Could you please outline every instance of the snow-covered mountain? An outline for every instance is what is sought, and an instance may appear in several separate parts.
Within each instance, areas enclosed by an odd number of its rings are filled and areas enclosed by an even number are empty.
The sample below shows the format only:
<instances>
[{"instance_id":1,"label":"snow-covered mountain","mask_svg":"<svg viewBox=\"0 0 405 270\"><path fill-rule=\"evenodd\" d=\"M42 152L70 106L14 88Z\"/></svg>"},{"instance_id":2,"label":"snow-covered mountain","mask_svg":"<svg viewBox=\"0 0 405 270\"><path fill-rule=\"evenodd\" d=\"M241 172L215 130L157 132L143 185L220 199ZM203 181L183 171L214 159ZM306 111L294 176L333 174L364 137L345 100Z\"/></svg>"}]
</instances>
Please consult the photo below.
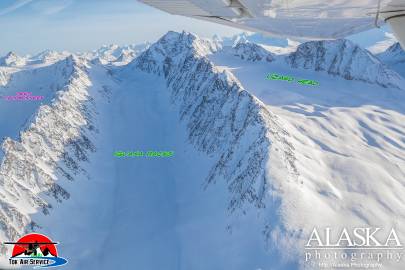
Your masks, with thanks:
<instances>
[{"instance_id":1,"label":"snow-covered mountain","mask_svg":"<svg viewBox=\"0 0 405 270\"><path fill-rule=\"evenodd\" d=\"M301 44L292 54L278 54L251 41L240 41L229 46L218 40L206 40L189 33L169 32L152 45L140 49L106 46L90 55L72 55L58 61L44 61L40 66L29 62L24 67L0 67L1 95L25 90L46 96L42 103L10 103L0 99L0 113L9 116L0 125L3 153L0 169L0 231L2 239L15 240L27 231L41 232L60 242L57 252L70 261L66 269L232 269L236 270L255 269L290 270L322 268L305 262L304 246L313 228L373 226L396 227L400 238L405 237L405 218L401 213L404 204L405 154L405 106L404 79L365 50L345 40L308 42ZM172 158L113 157L115 151L150 151L175 151ZM265 79L271 73L319 81L319 86L310 86ZM385 260L381 269L400 270L403 264ZM78 242L91 243L91 247L77 252ZM6 266L8 258L1 257ZM3 245L2 254L7 252Z\"/></svg>"},{"instance_id":2,"label":"snow-covered mountain","mask_svg":"<svg viewBox=\"0 0 405 270\"><path fill-rule=\"evenodd\" d=\"M234 55L246 60L255 62L256 61L262 61L262 60L270 62L274 60L274 56L268 51L259 45L250 42L244 41L246 42L239 42L235 44L232 48L233 52Z\"/></svg>"},{"instance_id":3,"label":"snow-covered mountain","mask_svg":"<svg viewBox=\"0 0 405 270\"><path fill-rule=\"evenodd\" d=\"M344 41L338 41L310 42L302 44L295 53L285 57L278 57L272 62L249 62L224 51L208 56L214 65L225 71L231 72L240 82L243 87L263 102L269 110L283 120L285 130L290 134L289 141L292 145L297 175L297 181L286 180L285 169L271 168L278 159L270 159L267 169L270 175L271 194L280 200L280 207L275 211L281 214L282 225L278 231L270 221L267 235L277 247L282 246L284 250L295 250L291 246L297 245L302 253L305 243L300 244L300 239L305 238L306 230L329 227L333 230L344 227L373 226L380 223L383 228L400 228L404 217L391 217L392 212L399 213L403 201L397 202L390 194L395 192L394 198L405 191L402 186L405 178L404 127L403 123L405 107L403 103L405 82L400 76L364 50ZM311 79L320 83L316 86L304 86L293 82L265 80L268 73L275 73L293 78L294 82L299 79ZM382 269L401 269L401 263L386 261ZM302 259L300 269L319 269L323 266L307 264ZM376 70L383 70L383 74L376 75ZM395 191L389 187L395 185ZM348 263L343 260L338 263Z\"/></svg>"},{"instance_id":4,"label":"snow-covered mountain","mask_svg":"<svg viewBox=\"0 0 405 270\"><path fill-rule=\"evenodd\" d=\"M53 208L51 201L60 202L70 197L69 193L55 181L63 179L73 181L74 175L79 173L80 167L77 162L86 160L86 152L93 150L90 140L83 133L90 128L89 113L85 105L87 98L84 88L90 83L82 68L82 63L77 59L70 57L47 67L46 70L37 70L31 71L37 75L42 72L47 74L50 85L47 86L48 91L52 91L52 76L56 77L59 84L57 88L58 92L53 92L54 97L49 104L38 105L35 114L29 115L32 111L28 107L20 114L25 114L21 120L17 117L7 119L9 126L13 125L18 127L24 118L30 121L26 129L21 131L18 140L7 137L2 144L4 155L0 168L1 196L0 202L2 209L1 213L2 239L15 239L27 232L38 229L37 225L30 215L40 210L45 215L49 215L49 210ZM2 135L14 135L4 133L11 130L2 123ZM10 110L15 110L15 106L2 107L3 114ZM17 82L24 79L28 74L20 74L18 78L14 78ZM17 89L12 86L13 80L8 87Z\"/></svg>"},{"instance_id":5,"label":"snow-covered mountain","mask_svg":"<svg viewBox=\"0 0 405 270\"><path fill-rule=\"evenodd\" d=\"M403 88L404 84L403 78L382 63L368 51L361 48L348 40L336 40L334 41L319 41L307 42L298 46L297 50L286 58L287 63L294 68L301 68L327 72L329 74L342 77L348 80L358 80L372 83L380 85L384 87L390 87Z\"/></svg>"},{"instance_id":6,"label":"snow-covered mountain","mask_svg":"<svg viewBox=\"0 0 405 270\"><path fill-rule=\"evenodd\" d=\"M294 159L291 147L288 142L288 134L278 122L277 117L267 110L261 102L244 90L231 73L221 72L204 57L212 51L212 46L191 34L170 32L128 66L129 69L138 69L160 75L164 75L173 102L178 103L181 120L186 122L189 135L189 141L195 145L198 150L211 154L215 153L220 156L219 160L215 163L207 177L207 184L216 180L221 175L229 184L230 197L229 208L233 211L247 203L252 203L258 207L262 207L266 189L266 177L263 169L267 158L270 144L275 144L279 149L280 162L285 162L286 171L294 172Z\"/></svg>"},{"instance_id":7,"label":"snow-covered mountain","mask_svg":"<svg viewBox=\"0 0 405 270\"><path fill-rule=\"evenodd\" d=\"M146 42L141 44L134 44L122 46L119 46L115 44L108 45L104 45L99 49L92 52L89 56L91 58L97 58L105 64L111 62L121 62L126 64L135 58L135 56L139 54L150 46L150 43Z\"/></svg>"},{"instance_id":8,"label":"snow-covered mountain","mask_svg":"<svg viewBox=\"0 0 405 270\"><path fill-rule=\"evenodd\" d=\"M18 55L14 52L10 52L5 56L0 58L0 66L11 66L9 67L21 66L25 65L26 61L26 59L25 58Z\"/></svg>"},{"instance_id":9,"label":"snow-covered mountain","mask_svg":"<svg viewBox=\"0 0 405 270\"><path fill-rule=\"evenodd\" d=\"M52 50L46 50L32 57L30 57L29 61L33 64L50 63L54 63L56 62L64 59L71 55L72 54L66 51L59 52Z\"/></svg>"},{"instance_id":10,"label":"snow-covered mountain","mask_svg":"<svg viewBox=\"0 0 405 270\"><path fill-rule=\"evenodd\" d=\"M94 51L93 53L93 57L98 57L108 62L113 61L118 57L119 57L121 53L121 49L118 45L114 44L110 44L112 45L104 45L100 48L99 49Z\"/></svg>"},{"instance_id":11,"label":"snow-covered mountain","mask_svg":"<svg viewBox=\"0 0 405 270\"><path fill-rule=\"evenodd\" d=\"M132 61L136 56L136 52L127 50L124 50L119 57L115 59L115 62L122 63L128 63Z\"/></svg>"},{"instance_id":12,"label":"snow-covered mountain","mask_svg":"<svg viewBox=\"0 0 405 270\"><path fill-rule=\"evenodd\" d=\"M404 77L405 77L405 52L401 47L399 43L399 41L391 46L386 50L376 55L380 60L391 68L396 71Z\"/></svg>"},{"instance_id":13,"label":"snow-covered mountain","mask_svg":"<svg viewBox=\"0 0 405 270\"><path fill-rule=\"evenodd\" d=\"M296 48L301 42L297 41L284 38L277 38L268 36L258 33L247 33L243 32L243 33L238 34L231 37L225 37L213 36L212 41L219 47L226 49L227 47L234 48L239 44L249 44L259 46L275 54L287 54L292 52L296 50Z\"/></svg>"},{"instance_id":14,"label":"snow-covered mountain","mask_svg":"<svg viewBox=\"0 0 405 270\"><path fill-rule=\"evenodd\" d=\"M220 43L224 46L234 46L239 43L243 43L247 41L253 43L263 45L279 47L286 47L290 44L294 42L285 38L277 38L269 36L266 36L260 33L248 33L245 32L238 34L231 37L224 37L214 36L212 40Z\"/></svg>"}]
</instances>

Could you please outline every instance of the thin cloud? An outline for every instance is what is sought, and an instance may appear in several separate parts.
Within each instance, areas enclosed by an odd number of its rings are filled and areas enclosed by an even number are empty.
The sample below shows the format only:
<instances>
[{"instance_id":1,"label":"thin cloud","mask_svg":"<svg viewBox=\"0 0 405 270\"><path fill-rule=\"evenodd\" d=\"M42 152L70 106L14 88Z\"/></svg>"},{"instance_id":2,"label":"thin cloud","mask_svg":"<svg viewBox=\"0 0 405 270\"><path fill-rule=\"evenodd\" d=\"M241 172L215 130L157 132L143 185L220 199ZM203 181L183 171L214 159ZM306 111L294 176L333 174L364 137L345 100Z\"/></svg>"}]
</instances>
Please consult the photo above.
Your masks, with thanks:
<instances>
[{"instance_id":1,"label":"thin cloud","mask_svg":"<svg viewBox=\"0 0 405 270\"><path fill-rule=\"evenodd\" d=\"M0 16L5 15L14 11L20 8L33 1L34 0L17 0L15 3L10 6L5 8L1 10L0 11Z\"/></svg>"},{"instance_id":2,"label":"thin cloud","mask_svg":"<svg viewBox=\"0 0 405 270\"><path fill-rule=\"evenodd\" d=\"M47 0L48 1L38 1L34 2L32 8L33 8L39 11L43 14L47 15L51 15L56 14L62 11L72 4L73 0L60 0L56 2Z\"/></svg>"}]
</instances>

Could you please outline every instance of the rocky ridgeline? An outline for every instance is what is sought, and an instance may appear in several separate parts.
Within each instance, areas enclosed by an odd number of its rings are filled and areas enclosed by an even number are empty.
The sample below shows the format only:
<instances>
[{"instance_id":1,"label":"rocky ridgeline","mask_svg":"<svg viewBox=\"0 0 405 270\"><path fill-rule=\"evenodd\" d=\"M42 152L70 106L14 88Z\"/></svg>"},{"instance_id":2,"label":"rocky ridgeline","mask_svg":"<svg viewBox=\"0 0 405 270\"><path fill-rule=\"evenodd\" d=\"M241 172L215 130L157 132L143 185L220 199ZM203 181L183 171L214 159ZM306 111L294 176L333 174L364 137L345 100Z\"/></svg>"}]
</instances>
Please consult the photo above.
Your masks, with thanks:
<instances>
[{"instance_id":1,"label":"rocky ridgeline","mask_svg":"<svg viewBox=\"0 0 405 270\"><path fill-rule=\"evenodd\" d=\"M242 41L233 46L232 49L233 55L238 57L244 60L255 62L258 61L264 61L271 62L275 59L274 55L257 44L246 41Z\"/></svg>"},{"instance_id":2,"label":"rocky ridgeline","mask_svg":"<svg viewBox=\"0 0 405 270\"><path fill-rule=\"evenodd\" d=\"M357 80L379 85L385 87L404 88L404 81L402 77L394 71L390 69L369 52L356 45L350 41L341 39L342 40L322 41L313 41L304 43L298 46L297 50L286 58L286 62L293 68L299 68L308 69L316 71L320 71L349 80Z\"/></svg>"},{"instance_id":3,"label":"rocky ridgeline","mask_svg":"<svg viewBox=\"0 0 405 270\"><path fill-rule=\"evenodd\" d=\"M266 176L265 164L268 159L271 147L278 148L277 154L280 161L290 173L287 178L296 176L294 161L293 148L288 141L289 134L283 129L276 116L265 108L262 103L242 88L236 79L229 72L221 73L214 66L205 56L219 49L215 44L185 32L181 33L169 32L157 42L128 65L127 70L139 69L146 72L164 76L171 93L172 102L178 105L180 117L187 124L190 141L198 150L219 158L207 176L207 185L223 178L227 183L230 194L229 209L233 211L248 205L254 205L258 207L264 207L268 180Z\"/></svg>"},{"instance_id":4,"label":"rocky ridgeline","mask_svg":"<svg viewBox=\"0 0 405 270\"><path fill-rule=\"evenodd\" d=\"M0 226L3 239L15 240L27 231L33 231L37 225L29 215L40 209L45 216L52 207L51 201L59 202L69 199L70 195L60 184L62 179L74 180L74 176L82 171L79 162L87 160L87 154L95 149L89 138L89 133L94 129L91 118L93 114L91 102L87 92L90 82L86 72L85 63L74 57L70 57L54 64L54 71L66 73L66 81L60 83L65 85L58 93L52 104L40 106L32 122L28 128L20 133L20 140L14 140L7 137L2 144L2 148L5 154L0 167Z\"/></svg>"}]
</instances>

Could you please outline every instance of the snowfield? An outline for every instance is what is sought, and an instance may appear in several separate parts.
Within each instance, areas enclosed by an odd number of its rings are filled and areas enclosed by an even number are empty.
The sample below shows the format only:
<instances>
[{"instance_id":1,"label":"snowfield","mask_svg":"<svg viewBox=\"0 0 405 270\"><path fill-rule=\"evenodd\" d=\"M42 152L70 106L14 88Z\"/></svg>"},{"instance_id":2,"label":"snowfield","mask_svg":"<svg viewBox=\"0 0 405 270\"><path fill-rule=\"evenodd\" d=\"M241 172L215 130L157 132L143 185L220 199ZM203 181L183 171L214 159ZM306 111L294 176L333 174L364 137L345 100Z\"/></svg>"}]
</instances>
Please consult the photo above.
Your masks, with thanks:
<instances>
[{"instance_id":1,"label":"snowfield","mask_svg":"<svg viewBox=\"0 0 405 270\"><path fill-rule=\"evenodd\" d=\"M345 228L368 227L395 228L399 238L405 243L405 80L397 62L392 61L404 52L395 46L376 56L347 40L308 42L301 44L276 40L275 44L244 35L233 39L204 40L192 34L169 32L154 44L120 46L110 45L89 53L77 55L47 51L30 58L9 53L0 64L0 96L26 91L45 96L42 102L13 103L0 99L0 134L3 139L0 172L0 238L13 242L27 232L41 232L57 242L59 255L69 260L66 269L88 269L281 270L322 269L316 261L307 261L305 246L313 229L329 227L335 232ZM174 151L174 156L169 158L114 157L114 151L150 151ZM304 85L286 81L265 79L271 73L302 79L315 80L319 85ZM383 259L381 269L403 270L404 260L401 256L400 261ZM0 268L8 268L8 257L2 255ZM10 250L2 246L2 254L9 254ZM344 263L345 259L337 258L335 263Z\"/></svg>"}]
</instances>

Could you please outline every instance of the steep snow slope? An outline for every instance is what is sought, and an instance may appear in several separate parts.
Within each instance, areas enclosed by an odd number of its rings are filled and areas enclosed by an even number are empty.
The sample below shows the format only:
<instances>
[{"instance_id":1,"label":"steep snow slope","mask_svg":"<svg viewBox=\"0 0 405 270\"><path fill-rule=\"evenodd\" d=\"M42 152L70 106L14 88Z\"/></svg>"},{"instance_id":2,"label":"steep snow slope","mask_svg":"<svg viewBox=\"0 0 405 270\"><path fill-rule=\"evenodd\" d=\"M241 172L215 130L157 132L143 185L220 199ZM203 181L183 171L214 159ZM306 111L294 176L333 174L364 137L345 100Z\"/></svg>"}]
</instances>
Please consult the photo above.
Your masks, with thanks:
<instances>
[{"instance_id":1,"label":"steep snow slope","mask_svg":"<svg viewBox=\"0 0 405 270\"><path fill-rule=\"evenodd\" d=\"M219 72L204 56L217 50L215 45L189 34L169 33L127 67L112 67L111 71L96 71L103 68L97 64L87 67L74 64L79 84L66 92L74 100L64 100L67 104L56 103L35 118L35 124L23 134L21 143L8 139L4 145L6 153L3 163L6 184L4 193L10 188L10 194L21 193L23 200L5 198L25 220L16 224L12 223L6 238L16 239L25 227L48 234L66 244L60 246L60 252L70 259L72 269L84 266L88 269L110 269L116 262L108 257L127 258L133 254L132 249L122 245L121 240L131 240L138 252L132 263L140 268L159 267L205 269L238 269L255 268L272 264L277 269L285 269L296 264L276 260L278 253L268 254L265 247L266 241L263 232L270 221L262 212L270 199L266 196L267 182L264 169L271 145L279 162L294 182L295 176L294 159L287 134L275 115L266 110L260 102L241 88L237 81L229 74ZM165 147L175 151L177 157L172 160L122 160L115 158L111 165L112 153L117 150L159 150ZM87 249L78 257L75 244L79 240L96 244L102 248ZM22 189L16 175L21 169L25 178L35 180L30 189ZM54 113L66 109L75 117L58 118ZM86 261L92 255L102 258L100 265ZM110 106L100 105L102 96L111 102ZM98 130L103 136L93 136L90 130ZM95 217L95 205L103 210ZM127 269L124 259L118 269ZM65 219L74 212L77 219ZM48 146L43 145L44 138L49 138ZM106 255L103 244L111 248ZM100 173L100 164L110 164L103 168ZM79 224L88 225L95 229L89 232L88 227ZM46 124L48 129L35 128ZM72 185L62 179L74 180ZM40 145L32 151L34 142ZM95 82L90 89L88 80ZM277 220L270 220L273 225L277 226ZM69 200L58 205L62 198ZM32 202L29 207L22 202ZM203 263L201 257L210 259ZM55 211L48 211L55 204ZM86 175L89 180L83 184ZM246 239L246 232L252 236ZM17 225L19 230L12 231ZM162 170L155 170L158 165Z\"/></svg>"},{"instance_id":2,"label":"steep snow slope","mask_svg":"<svg viewBox=\"0 0 405 270\"><path fill-rule=\"evenodd\" d=\"M323 43L311 43L302 45L300 51L289 58L289 62L305 69L291 69L281 61L253 63L239 59L228 53L220 52L209 57L221 69L232 72L244 88L267 104L267 108L285 120L285 128L291 134L296 161L299 184L287 181L280 175L271 178L274 192L281 195L281 211L285 225L291 233L300 229L305 233L315 228L331 227L333 231L342 227L380 226L384 228L396 227L403 239L405 218L401 210L404 204L405 164L405 104L404 83L395 85L403 89L382 87L354 80L350 81L315 70L328 70ZM273 81L264 79L268 73L274 73L318 81L320 86L308 86L282 81ZM382 269L402 269L402 263L384 262ZM386 72L385 82L394 82L397 77L396 73ZM354 75L358 72L347 67L359 64L353 56L353 63L345 66ZM282 173L275 171L270 171L270 175ZM338 41L339 46L348 46ZM340 70L336 64L334 70ZM300 243L302 252L304 243ZM314 49L315 44L321 48ZM288 238L285 234L281 238Z\"/></svg>"},{"instance_id":3,"label":"steep snow slope","mask_svg":"<svg viewBox=\"0 0 405 270\"><path fill-rule=\"evenodd\" d=\"M192 35L184 33L180 35L176 33L168 33L156 44L136 59L128 68L134 67L149 72L165 76L169 87L173 92L172 96L175 101L180 100L180 111L183 121L187 121L190 134L190 140L198 149L207 153L221 152L221 158L209 175L208 182L214 181L218 174L222 174L230 184L230 189L235 197L230 201L230 210L241 206L246 202L252 202L257 206L261 206L266 184L262 170L264 163L267 158L265 153L272 141L280 143L281 159L286 162L286 169L294 170L293 159L289 145L286 141L287 134L277 121L277 117L262 107L260 102L243 90L236 80L228 73L221 73L204 57L214 51L211 44L203 41ZM271 134L265 128L271 129Z\"/></svg>"},{"instance_id":4,"label":"steep snow slope","mask_svg":"<svg viewBox=\"0 0 405 270\"><path fill-rule=\"evenodd\" d=\"M6 138L1 147L5 154L0 167L1 219L1 235L2 239L16 240L20 236L26 232L35 231L42 228L31 215L39 211L44 215L48 215L53 206L65 199L69 199L70 195L56 180L74 180L74 176L84 172L78 162L87 160L86 153L95 150L88 136L95 129L91 124L91 111L87 103L88 99L85 89L90 83L79 59L69 58L53 66L46 67L52 71L52 76L61 72L60 85L54 90L60 90L50 105L43 105L39 107L37 112L28 126L26 130L22 131L19 139ZM33 74L39 74L43 71L30 70ZM4 253L4 245L1 249Z\"/></svg>"},{"instance_id":5,"label":"steep snow slope","mask_svg":"<svg viewBox=\"0 0 405 270\"><path fill-rule=\"evenodd\" d=\"M131 262L140 268L151 268L168 267L172 269L248 269L272 264L277 269L286 269L290 264L275 260L276 254L268 255L265 248L265 238L262 233L268 220L255 217L262 209L268 199L265 195L267 182L263 171L270 145L279 150L275 155L294 181L294 164L290 146L286 140L288 136L278 122L277 117L263 108L260 102L241 89L237 82L228 74L221 74L203 56L214 51L216 46L189 34L168 33L127 67L121 71L117 70L116 75L119 80L132 79L122 84L120 122L125 123L132 122L138 126L117 129L117 145L122 145L126 148L139 144L145 147L162 147L175 146L177 156L172 160L150 161L146 160L118 161L116 177L121 184L118 188L118 205L122 205L132 198L134 205L114 216L112 228L123 228L111 232L111 236L107 241L114 247L108 253L124 259L130 251L120 248L120 242L129 237L142 252ZM132 220L140 220L131 226L132 235L124 236L119 232L127 229ZM244 210L250 214L240 217L228 217L228 213L237 212L239 216ZM104 267L112 266L112 261L102 260ZM133 137L131 130L144 129ZM135 192L127 188L134 182ZM137 175L135 179L129 180L127 175ZM257 247L254 254L247 247ZM245 233L250 233L252 237L245 239ZM162 259L156 261L152 259L157 256ZM195 146L183 144L188 141ZM206 152L211 158L203 157ZM148 76L144 72L155 74ZM154 104L153 109L147 104ZM245 224L238 223L245 219ZM157 165L161 170L155 171Z\"/></svg>"},{"instance_id":6,"label":"steep snow slope","mask_svg":"<svg viewBox=\"0 0 405 270\"><path fill-rule=\"evenodd\" d=\"M18 92L31 92L33 96L44 96L44 100L22 101L10 101L0 98L0 114L4 116L0 118L0 138L7 136L15 139L18 135L20 130L25 129L26 125L32 121L34 113L36 112L41 104L49 104L55 96L57 90L59 90L68 83L72 70L72 57L54 64L36 68L7 69L3 68L6 73L5 83L0 88L0 96L13 96Z\"/></svg>"},{"instance_id":7,"label":"steep snow slope","mask_svg":"<svg viewBox=\"0 0 405 270\"><path fill-rule=\"evenodd\" d=\"M46 201L51 203L53 207L47 216L38 211L30 217L42 228L35 229L51 237L61 243L58 247L59 255L69 259L69 264L63 267L67 269L97 269L97 262L101 257L101 253L109 246L103 246L110 231L115 229L110 227L114 212L118 211L119 206L114 205L116 183L113 151L115 150L112 143L111 132L114 127L110 125L110 121L114 121L110 114L115 105L110 103L111 90L116 84L104 67L91 65L82 59L78 62L80 71L76 67L73 75L74 81L83 81L68 91L70 100L65 101L75 105L67 108L75 116L68 119L75 119L81 122L64 123L72 126L66 130L71 138L64 146L63 154L59 159L55 173L58 182L69 194L69 198L60 203L45 196ZM82 246L78 253L78 246L80 242L90 244ZM54 152L51 148L49 152Z\"/></svg>"}]
</instances>

